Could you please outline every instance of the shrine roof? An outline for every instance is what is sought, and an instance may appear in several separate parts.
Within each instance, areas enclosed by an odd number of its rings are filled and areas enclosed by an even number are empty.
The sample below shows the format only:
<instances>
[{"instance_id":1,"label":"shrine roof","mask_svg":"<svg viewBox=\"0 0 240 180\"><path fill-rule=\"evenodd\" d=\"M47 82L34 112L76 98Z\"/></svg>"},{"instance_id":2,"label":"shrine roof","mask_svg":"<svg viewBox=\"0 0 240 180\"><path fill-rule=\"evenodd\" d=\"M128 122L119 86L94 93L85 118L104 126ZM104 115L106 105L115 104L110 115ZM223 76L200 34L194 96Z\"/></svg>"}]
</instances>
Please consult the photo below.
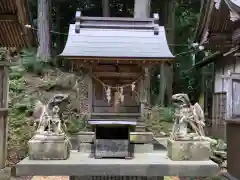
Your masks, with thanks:
<instances>
[{"instance_id":1,"label":"shrine roof","mask_svg":"<svg viewBox=\"0 0 240 180\"><path fill-rule=\"evenodd\" d=\"M240 39L238 28L239 28L240 16L240 0L217 0L213 1L205 0L201 0L201 4L202 4L199 22L196 30L195 41L199 43L207 49L211 50L215 53L206 57L195 65L196 68L200 68L214 61L219 59L218 57L226 53L228 54L232 52L232 48L237 45Z\"/></svg>"},{"instance_id":2,"label":"shrine roof","mask_svg":"<svg viewBox=\"0 0 240 180\"><path fill-rule=\"evenodd\" d=\"M231 35L229 36L233 35L231 34L236 28L235 23L240 20L240 0L214 0L216 1L201 0L202 7L201 8L200 17L198 25L196 29L196 33L195 40L201 43L201 44L208 43L217 44L215 43L220 43L224 44L226 40L226 36ZM208 41L210 36L222 36L222 39L218 39L221 41L216 41L210 42Z\"/></svg>"},{"instance_id":3,"label":"shrine roof","mask_svg":"<svg viewBox=\"0 0 240 180\"><path fill-rule=\"evenodd\" d=\"M156 18L139 19L131 18L98 17L79 17L81 19L74 24L70 24L67 42L63 51L59 56L66 57L93 57L132 58L161 59L171 59L175 57L172 54L169 49L166 37L166 33L164 27L158 25L158 19Z\"/></svg>"}]
</instances>

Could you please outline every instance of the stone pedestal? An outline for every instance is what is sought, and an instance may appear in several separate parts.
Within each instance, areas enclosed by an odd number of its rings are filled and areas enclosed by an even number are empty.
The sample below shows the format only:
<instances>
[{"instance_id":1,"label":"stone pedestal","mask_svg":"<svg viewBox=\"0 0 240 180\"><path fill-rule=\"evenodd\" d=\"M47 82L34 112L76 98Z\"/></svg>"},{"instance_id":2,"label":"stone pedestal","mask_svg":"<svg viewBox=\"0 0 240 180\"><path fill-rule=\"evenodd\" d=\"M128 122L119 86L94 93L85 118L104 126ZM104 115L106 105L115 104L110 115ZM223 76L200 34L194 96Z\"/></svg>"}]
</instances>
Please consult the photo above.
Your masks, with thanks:
<instances>
[{"instance_id":1,"label":"stone pedestal","mask_svg":"<svg viewBox=\"0 0 240 180\"><path fill-rule=\"evenodd\" d=\"M180 141L168 140L167 146L168 156L171 160L176 161L203 161L208 160L212 153L211 150L210 143L206 141L189 141Z\"/></svg>"},{"instance_id":2,"label":"stone pedestal","mask_svg":"<svg viewBox=\"0 0 240 180\"><path fill-rule=\"evenodd\" d=\"M3 169L0 169L0 180L10 180L11 178L11 168L7 167Z\"/></svg>"},{"instance_id":3,"label":"stone pedestal","mask_svg":"<svg viewBox=\"0 0 240 180\"><path fill-rule=\"evenodd\" d=\"M40 135L36 135L28 142L29 148L29 159L32 160L63 160L68 159L70 152L70 147L69 140L68 140L63 136L48 136Z\"/></svg>"}]
</instances>

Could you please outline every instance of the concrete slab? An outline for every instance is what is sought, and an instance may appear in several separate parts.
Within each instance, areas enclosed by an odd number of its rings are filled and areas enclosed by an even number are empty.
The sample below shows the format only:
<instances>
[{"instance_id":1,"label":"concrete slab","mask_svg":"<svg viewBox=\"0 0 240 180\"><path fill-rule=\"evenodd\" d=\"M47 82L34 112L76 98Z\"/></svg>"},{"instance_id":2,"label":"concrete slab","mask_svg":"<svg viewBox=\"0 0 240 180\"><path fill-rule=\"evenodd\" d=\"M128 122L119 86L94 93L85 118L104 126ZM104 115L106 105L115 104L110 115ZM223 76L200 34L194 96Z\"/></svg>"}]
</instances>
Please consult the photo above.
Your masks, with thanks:
<instances>
[{"instance_id":1,"label":"concrete slab","mask_svg":"<svg viewBox=\"0 0 240 180\"><path fill-rule=\"evenodd\" d=\"M71 152L69 159L65 160L29 160L29 158L26 158L16 165L17 175L20 176L84 176L145 176L147 177L160 176L211 176L216 175L219 171L218 165L210 160L206 161L173 161L168 158L166 150L158 153L135 154L134 158L130 160L120 159L94 159L93 156L88 153Z\"/></svg>"},{"instance_id":2,"label":"concrete slab","mask_svg":"<svg viewBox=\"0 0 240 180\"><path fill-rule=\"evenodd\" d=\"M130 142L133 143L145 143L149 144L147 143L152 143L153 139L153 133L151 132L131 132L130 135Z\"/></svg>"},{"instance_id":3,"label":"concrete slab","mask_svg":"<svg viewBox=\"0 0 240 180\"><path fill-rule=\"evenodd\" d=\"M132 152L136 153L134 154L139 153L153 153L154 151L154 145L152 144L132 144L130 145L131 149L131 153Z\"/></svg>"},{"instance_id":4,"label":"concrete slab","mask_svg":"<svg viewBox=\"0 0 240 180\"><path fill-rule=\"evenodd\" d=\"M154 137L153 144L160 144L166 148L167 148L167 144L169 137L156 137L155 139Z\"/></svg>"},{"instance_id":5,"label":"concrete slab","mask_svg":"<svg viewBox=\"0 0 240 180\"><path fill-rule=\"evenodd\" d=\"M88 176L90 177L84 176L72 176L71 175L70 180L164 180L164 177L153 177L137 176Z\"/></svg>"}]
</instances>

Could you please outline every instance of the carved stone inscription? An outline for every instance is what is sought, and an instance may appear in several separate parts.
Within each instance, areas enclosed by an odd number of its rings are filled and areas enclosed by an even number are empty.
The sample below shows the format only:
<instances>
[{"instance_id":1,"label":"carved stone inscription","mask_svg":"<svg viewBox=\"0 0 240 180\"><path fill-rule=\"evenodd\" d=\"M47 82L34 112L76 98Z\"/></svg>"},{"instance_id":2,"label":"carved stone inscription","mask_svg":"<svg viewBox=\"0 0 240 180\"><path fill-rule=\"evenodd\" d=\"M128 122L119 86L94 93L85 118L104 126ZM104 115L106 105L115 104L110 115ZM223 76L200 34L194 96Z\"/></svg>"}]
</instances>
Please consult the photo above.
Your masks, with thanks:
<instances>
[{"instance_id":1,"label":"carved stone inscription","mask_svg":"<svg viewBox=\"0 0 240 180\"><path fill-rule=\"evenodd\" d=\"M98 157L126 157L128 156L129 148L129 141L127 140L119 140L101 139L97 139L96 141L96 145L95 156Z\"/></svg>"}]
</instances>

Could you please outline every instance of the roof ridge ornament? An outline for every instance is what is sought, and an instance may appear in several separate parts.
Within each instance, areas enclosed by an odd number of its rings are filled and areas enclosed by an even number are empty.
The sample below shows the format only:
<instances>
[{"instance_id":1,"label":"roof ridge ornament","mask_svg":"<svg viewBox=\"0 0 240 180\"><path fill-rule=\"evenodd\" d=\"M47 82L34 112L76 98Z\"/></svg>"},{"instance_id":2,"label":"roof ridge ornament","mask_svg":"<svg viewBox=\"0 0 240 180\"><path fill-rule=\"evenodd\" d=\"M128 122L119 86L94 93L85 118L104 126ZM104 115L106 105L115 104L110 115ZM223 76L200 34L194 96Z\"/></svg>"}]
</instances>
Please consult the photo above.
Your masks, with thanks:
<instances>
[{"instance_id":1,"label":"roof ridge ornament","mask_svg":"<svg viewBox=\"0 0 240 180\"><path fill-rule=\"evenodd\" d=\"M76 12L75 19L75 33L78 33L76 34L80 33L81 18L81 11L77 10Z\"/></svg>"},{"instance_id":2,"label":"roof ridge ornament","mask_svg":"<svg viewBox=\"0 0 240 180\"><path fill-rule=\"evenodd\" d=\"M159 14L158 13L154 13L153 16L154 30L154 35L158 35L159 33Z\"/></svg>"}]
</instances>

